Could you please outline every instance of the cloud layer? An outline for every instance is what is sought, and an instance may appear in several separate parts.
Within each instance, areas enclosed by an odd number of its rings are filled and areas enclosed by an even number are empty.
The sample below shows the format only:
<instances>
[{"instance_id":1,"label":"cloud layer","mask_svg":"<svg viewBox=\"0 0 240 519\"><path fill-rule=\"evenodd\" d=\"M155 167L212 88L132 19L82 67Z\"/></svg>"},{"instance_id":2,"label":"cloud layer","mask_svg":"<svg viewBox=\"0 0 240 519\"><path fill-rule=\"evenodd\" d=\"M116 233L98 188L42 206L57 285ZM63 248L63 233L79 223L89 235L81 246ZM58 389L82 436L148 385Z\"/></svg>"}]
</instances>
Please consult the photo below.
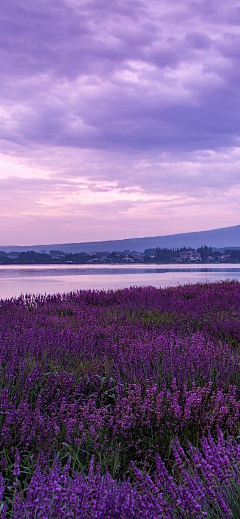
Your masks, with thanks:
<instances>
[{"instance_id":1,"label":"cloud layer","mask_svg":"<svg viewBox=\"0 0 240 519\"><path fill-rule=\"evenodd\" d=\"M240 10L238 1L216 1L130 0L44 0L37 2L29 0L2 0L0 15L0 49L1 71L0 108L0 202L0 244L45 242L95 240L180 232L239 224L238 203L240 192L240 83L239 78L240 46Z\"/></svg>"}]
</instances>

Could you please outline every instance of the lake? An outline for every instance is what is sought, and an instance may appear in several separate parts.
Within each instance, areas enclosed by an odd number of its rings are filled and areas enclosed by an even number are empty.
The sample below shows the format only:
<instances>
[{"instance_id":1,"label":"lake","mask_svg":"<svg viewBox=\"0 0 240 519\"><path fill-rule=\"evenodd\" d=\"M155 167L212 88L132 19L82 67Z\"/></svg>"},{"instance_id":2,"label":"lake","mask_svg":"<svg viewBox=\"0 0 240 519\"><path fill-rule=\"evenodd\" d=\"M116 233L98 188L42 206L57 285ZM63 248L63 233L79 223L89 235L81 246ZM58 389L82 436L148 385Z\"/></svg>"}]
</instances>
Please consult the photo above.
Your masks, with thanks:
<instances>
[{"instance_id":1,"label":"lake","mask_svg":"<svg viewBox=\"0 0 240 519\"><path fill-rule=\"evenodd\" d=\"M215 282L228 279L235 279L240 281L240 265L234 264L186 264L182 265L178 264L158 265L154 264L108 265L28 265L0 266L0 298L8 298L21 295L21 293L48 294L60 292L67 292L85 289L115 289L133 286L142 286L151 285L157 287L175 286L181 284L185 284L201 282Z\"/></svg>"}]
</instances>

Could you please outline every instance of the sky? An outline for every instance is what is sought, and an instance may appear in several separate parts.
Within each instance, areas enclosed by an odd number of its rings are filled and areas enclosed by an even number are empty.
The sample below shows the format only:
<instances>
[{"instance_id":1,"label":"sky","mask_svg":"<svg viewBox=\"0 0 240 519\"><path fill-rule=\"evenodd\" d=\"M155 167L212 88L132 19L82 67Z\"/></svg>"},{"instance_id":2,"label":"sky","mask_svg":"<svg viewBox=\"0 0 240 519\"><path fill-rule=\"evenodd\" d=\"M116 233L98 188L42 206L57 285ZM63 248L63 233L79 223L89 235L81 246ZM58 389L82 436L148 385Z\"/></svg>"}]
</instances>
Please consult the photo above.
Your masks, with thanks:
<instances>
[{"instance_id":1,"label":"sky","mask_svg":"<svg viewBox=\"0 0 240 519\"><path fill-rule=\"evenodd\" d=\"M0 23L0 245L23 245L106 240L171 234L217 228L240 224L239 206L240 190L240 2L233 0L160 0L1 0Z\"/></svg>"}]
</instances>

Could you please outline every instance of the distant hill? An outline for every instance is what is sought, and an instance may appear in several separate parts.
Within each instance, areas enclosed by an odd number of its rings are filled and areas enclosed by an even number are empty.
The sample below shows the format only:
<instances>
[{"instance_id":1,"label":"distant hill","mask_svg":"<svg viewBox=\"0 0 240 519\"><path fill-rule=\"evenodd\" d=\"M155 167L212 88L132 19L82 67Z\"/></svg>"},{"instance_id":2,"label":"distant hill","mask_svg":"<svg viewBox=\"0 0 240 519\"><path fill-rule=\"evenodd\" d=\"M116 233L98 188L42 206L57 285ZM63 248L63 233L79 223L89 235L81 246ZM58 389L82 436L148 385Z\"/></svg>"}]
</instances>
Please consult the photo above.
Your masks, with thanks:
<instances>
[{"instance_id":1,"label":"distant hill","mask_svg":"<svg viewBox=\"0 0 240 519\"><path fill-rule=\"evenodd\" d=\"M134 250L138 252L143 252L144 250L158 247L163 248L180 248L185 246L195 248L205 245L223 249L231 247L240 247L240 225L229 227L205 231L187 233L161 236L105 241L73 243L21 246L0 246L0 251L4 251L9 252L14 251L18 252L22 251L33 250L37 252L44 251L48 253L52 250L60 250L64 252L74 253L85 252L99 252L103 251L110 252L115 251Z\"/></svg>"}]
</instances>

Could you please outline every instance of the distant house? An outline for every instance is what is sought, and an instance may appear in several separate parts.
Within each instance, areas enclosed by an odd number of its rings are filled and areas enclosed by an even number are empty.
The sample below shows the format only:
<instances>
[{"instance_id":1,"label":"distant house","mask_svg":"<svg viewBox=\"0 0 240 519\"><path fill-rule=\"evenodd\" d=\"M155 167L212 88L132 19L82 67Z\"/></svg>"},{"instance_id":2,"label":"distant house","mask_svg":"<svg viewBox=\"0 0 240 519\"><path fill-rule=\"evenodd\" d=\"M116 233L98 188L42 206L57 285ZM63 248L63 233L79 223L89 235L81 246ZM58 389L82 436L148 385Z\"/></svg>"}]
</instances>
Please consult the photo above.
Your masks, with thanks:
<instances>
[{"instance_id":1,"label":"distant house","mask_svg":"<svg viewBox=\"0 0 240 519\"><path fill-rule=\"evenodd\" d=\"M19 255L19 252L14 252L15 251L11 252L3 253L6 254L8 258L13 259L17 259Z\"/></svg>"},{"instance_id":2,"label":"distant house","mask_svg":"<svg viewBox=\"0 0 240 519\"><path fill-rule=\"evenodd\" d=\"M184 262L189 262L200 261L202 260L201 255L200 253L195 250L188 250L180 252L179 259L179 261Z\"/></svg>"},{"instance_id":3,"label":"distant house","mask_svg":"<svg viewBox=\"0 0 240 519\"><path fill-rule=\"evenodd\" d=\"M133 263L134 261L134 259L127 256L126 256L122 258L122 263Z\"/></svg>"},{"instance_id":4,"label":"distant house","mask_svg":"<svg viewBox=\"0 0 240 519\"><path fill-rule=\"evenodd\" d=\"M216 260L216 258L210 255L210 256L207 257L207 261L210 262L215 262Z\"/></svg>"},{"instance_id":5,"label":"distant house","mask_svg":"<svg viewBox=\"0 0 240 519\"><path fill-rule=\"evenodd\" d=\"M100 262L99 258L92 258L88 260L87 259L86 264L98 264Z\"/></svg>"},{"instance_id":6,"label":"distant house","mask_svg":"<svg viewBox=\"0 0 240 519\"><path fill-rule=\"evenodd\" d=\"M221 255L220 258L220 262L222 262L229 261L231 256L229 255Z\"/></svg>"},{"instance_id":7,"label":"distant house","mask_svg":"<svg viewBox=\"0 0 240 519\"><path fill-rule=\"evenodd\" d=\"M135 251L131 253L131 259L132 257L134 261L143 261L144 257L143 253L135 252Z\"/></svg>"}]
</instances>

